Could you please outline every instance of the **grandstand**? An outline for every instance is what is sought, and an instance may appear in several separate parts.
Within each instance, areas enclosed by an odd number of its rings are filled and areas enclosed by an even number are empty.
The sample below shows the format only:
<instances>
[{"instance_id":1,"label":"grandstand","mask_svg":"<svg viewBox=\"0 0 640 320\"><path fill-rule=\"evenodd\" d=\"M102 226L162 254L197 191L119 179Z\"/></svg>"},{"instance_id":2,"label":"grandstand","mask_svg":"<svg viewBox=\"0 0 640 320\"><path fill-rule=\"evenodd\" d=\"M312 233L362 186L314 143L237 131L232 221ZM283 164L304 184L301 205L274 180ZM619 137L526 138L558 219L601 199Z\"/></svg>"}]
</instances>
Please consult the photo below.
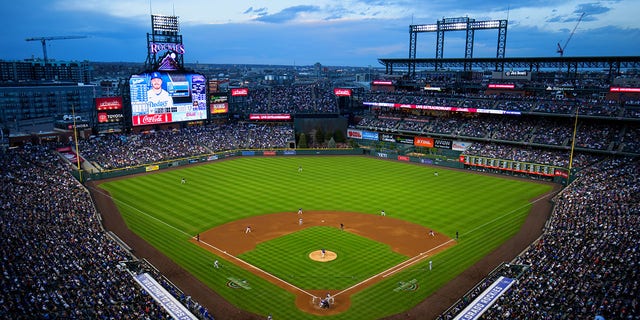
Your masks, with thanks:
<instances>
[{"instance_id":1,"label":"grandstand","mask_svg":"<svg viewBox=\"0 0 640 320\"><path fill-rule=\"evenodd\" d=\"M122 313L134 317L167 318L167 314L143 291L137 290L128 272L150 272L197 315L206 318L216 315L225 320L225 314L197 304L148 265L107 235L86 191L70 174L72 167L66 160L57 159L53 151L59 144L38 145L26 144L3 152L3 258L2 316L14 318L117 316ZM601 315L607 318L634 318L640 314L636 301L638 292L634 282L638 257L633 244L638 241L638 176L640 167L637 159L638 147L627 144L638 130L636 120L587 122L577 134L578 144L574 165L581 169L573 181L554 200L555 208L543 235L511 263L528 267L520 271L518 282L487 313L487 319L510 318L534 314L540 318L555 318L569 313L581 318ZM379 110L365 116L353 126L375 130L462 137L473 142L468 154L562 166L568 166L567 122L561 117L544 117L540 122L531 117L501 119L492 115L478 119L444 114L403 114L402 110ZM175 131L119 136L100 137L98 141L81 141L80 149L85 158L103 168L120 168L242 147L250 149L284 148L294 133L290 125L249 125L245 123L197 127ZM483 285L491 281L492 273L439 317L443 319L453 318ZM522 102L516 98L508 104L518 106ZM535 138L542 143L526 144ZM539 103L526 103L531 109ZM499 132L501 139L493 139ZM497 100L491 106L505 101Z\"/></svg>"},{"instance_id":2,"label":"grandstand","mask_svg":"<svg viewBox=\"0 0 640 320\"><path fill-rule=\"evenodd\" d=\"M393 319L419 318L427 313L438 319L452 319L500 275L518 279L484 314L485 319L537 318L541 319L578 318L634 319L639 317L637 277L640 204L638 177L640 173L640 100L619 101L593 96L591 91L582 95L558 98L553 91L530 96L496 94L399 90L395 92L368 92L363 96L358 114L349 125L349 130L390 136L392 141L378 140L373 142L351 137L349 141L331 134L314 138L314 147L327 148L332 138L342 148L357 146L373 154L377 150L390 150L397 154L429 159L462 169L548 180L562 184L564 188L553 200L554 207L542 235L525 250L492 272L469 279L457 279L460 289L439 305L434 316L434 301L429 299ZM136 275L149 274L199 319L262 318L215 300L200 301L191 297L184 284L173 281L105 229L85 184L76 180L75 164L55 152L57 148L70 145L65 141L19 140L2 152L2 259L1 318L25 319L40 318L133 318L168 319L171 315L134 281ZM241 154L241 150L291 150L290 141L300 143L301 135L291 121L268 123L244 120L160 130L103 135L77 141L80 154L86 161L85 178L100 179L113 172L137 173L152 164L165 168L215 154L220 156ZM253 89L242 113L338 114L339 109L330 84L322 83ZM399 141L397 137L429 137L442 142L465 142L468 147L456 152L450 147L422 147ZM471 109L509 111L509 114L467 112ZM533 167L563 170L568 176L558 176L554 170L546 173ZM457 161L460 157L482 161L477 163ZM482 80L468 80L469 87ZM606 82L595 86L607 89Z\"/></svg>"}]
</instances>

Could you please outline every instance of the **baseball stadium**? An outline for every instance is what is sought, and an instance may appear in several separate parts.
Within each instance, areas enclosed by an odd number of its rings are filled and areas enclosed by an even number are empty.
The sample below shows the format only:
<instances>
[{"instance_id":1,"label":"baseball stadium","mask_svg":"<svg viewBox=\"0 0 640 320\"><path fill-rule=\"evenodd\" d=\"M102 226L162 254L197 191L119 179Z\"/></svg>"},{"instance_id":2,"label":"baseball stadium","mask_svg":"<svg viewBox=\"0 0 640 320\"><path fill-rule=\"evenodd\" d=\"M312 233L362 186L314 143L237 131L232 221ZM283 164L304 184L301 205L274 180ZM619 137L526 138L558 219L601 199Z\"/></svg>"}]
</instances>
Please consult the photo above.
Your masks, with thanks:
<instances>
[{"instance_id":1,"label":"baseball stadium","mask_svg":"<svg viewBox=\"0 0 640 320\"><path fill-rule=\"evenodd\" d=\"M160 30L153 17L148 42L165 44L166 55L150 52L143 68L127 74L118 97L96 97L88 127L77 126L75 114L62 120L68 129L28 135L6 135L1 156L3 272L0 319L596 319L635 319L639 317L637 277L640 201L640 89L617 81L616 74L639 80L640 57L572 57L505 58L507 20L481 21L467 18L444 18L435 25L442 34L457 27L499 30L496 58L420 59L415 55L417 34L431 29L416 24L410 27L410 59L380 59L381 69L366 89L327 77L296 78L285 84L269 82L263 74L257 85L235 85L184 65L179 52L183 37ZM548 83L561 76L565 85L548 90ZM489 65L493 71L477 71Z\"/></svg>"}]
</instances>

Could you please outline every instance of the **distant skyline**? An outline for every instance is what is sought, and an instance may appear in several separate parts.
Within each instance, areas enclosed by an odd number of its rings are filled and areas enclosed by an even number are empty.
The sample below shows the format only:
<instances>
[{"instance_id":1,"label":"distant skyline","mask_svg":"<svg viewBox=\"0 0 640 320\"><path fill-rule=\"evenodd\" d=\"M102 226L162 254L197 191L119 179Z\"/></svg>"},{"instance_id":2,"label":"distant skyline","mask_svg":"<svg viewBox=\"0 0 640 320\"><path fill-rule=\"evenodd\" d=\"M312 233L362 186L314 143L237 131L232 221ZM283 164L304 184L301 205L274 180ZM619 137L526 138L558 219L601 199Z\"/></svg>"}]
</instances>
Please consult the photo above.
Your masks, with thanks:
<instances>
[{"instance_id":1,"label":"distant skyline","mask_svg":"<svg viewBox=\"0 0 640 320\"><path fill-rule=\"evenodd\" d=\"M56 0L46 1L24 0L4 3L0 15L5 26L0 32L5 48L0 60L20 60L43 57L41 42L24 40L30 37L57 36L88 36L82 39L55 40L47 42L47 54L50 60L83 60L113 62L144 62L146 58L146 34L151 31L150 14L178 15L185 48L184 63L310 65L318 62L326 66L368 66L379 67L378 58L409 58L409 25L414 24L432 24L443 18L467 17L479 20L508 19L505 57L555 57L558 43L565 44L582 13L583 18L566 48L564 56L640 56L640 2L636 0L589 1L575 0L492 2L469 0L454 1L388 0L303 1L299 0L257 1L217 1L195 0L188 1L88 0ZM495 57L497 42L497 30L475 31L474 58ZM447 32L445 36L444 58L464 58L465 32ZM435 33L420 33L417 40L417 58L435 58Z\"/></svg>"}]
</instances>

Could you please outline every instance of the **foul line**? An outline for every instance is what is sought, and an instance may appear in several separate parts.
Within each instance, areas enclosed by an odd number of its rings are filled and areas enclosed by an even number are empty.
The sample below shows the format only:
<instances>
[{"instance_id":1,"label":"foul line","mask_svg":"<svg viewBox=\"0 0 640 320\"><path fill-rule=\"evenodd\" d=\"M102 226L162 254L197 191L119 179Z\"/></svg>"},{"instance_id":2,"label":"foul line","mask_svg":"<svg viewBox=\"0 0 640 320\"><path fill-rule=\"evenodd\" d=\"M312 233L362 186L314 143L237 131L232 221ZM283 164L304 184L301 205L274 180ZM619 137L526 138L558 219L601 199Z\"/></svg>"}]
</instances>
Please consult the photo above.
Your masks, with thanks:
<instances>
[{"instance_id":1,"label":"foul line","mask_svg":"<svg viewBox=\"0 0 640 320\"><path fill-rule=\"evenodd\" d=\"M508 216L519 210L536 203L542 200L549 198L552 194L551 191L550 193L546 195L532 201L520 207L514 209L508 212L501 216L495 218L470 230L470 231L464 233L463 235L467 235L472 233L484 227Z\"/></svg>"},{"instance_id":2,"label":"foul line","mask_svg":"<svg viewBox=\"0 0 640 320\"><path fill-rule=\"evenodd\" d=\"M456 241L452 239L447 241L420 254L402 262L390 268L368 278L333 295L334 297L344 293L364 284L375 278L380 277L384 278L404 269L428 257L429 257L429 253L437 249L454 241Z\"/></svg>"},{"instance_id":3,"label":"foul line","mask_svg":"<svg viewBox=\"0 0 640 320\"><path fill-rule=\"evenodd\" d=\"M166 226L171 228L181 233L190 237L191 237L191 235L182 230L179 229L171 225L166 222L155 217L143 211L132 205L121 200L115 198L110 195L110 194L102 192L101 190L91 187L89 188L93 190L97 193L100 194L109 198L113 201L116 202L121 203L131 208L145 216L163 224Z\"/></svg>"},{"instance_id":4,"label":"foul line","mask_svg":"<svg viewBox=\"0 0 640 320\"><path fill-rule=\"evenodd\" d=\"M316 297L316 296L302 289L259 268L245 261L230 254L223 250L205 242L200 242L206 245L229 257L230 258L248 266L258 271L291 287L312 297ZM139 209L123 201L119 200L104 192L95 188L90 188L97 193L107 197L116 202L116 201L125 205L137 211L143 215L147 217L157 221L183 234L195 239L196 238L187 233Z\"/></svg>"},{"instance_id":5,"label":"foul line","mask_svg":"<svg viewBox=\"0 0 640 320\"><path fill-rule=\"evenodd\" d=\"M381 276L385 278L394 274L414 264L419 262L429 256L428 253L452 242L457 240L451 239L418 255L411 258L380 273L366 279L333 295L334 297L340 294L342 294L367 282L377 277ZM512 210L500 216L464 233L463 235L467 235L476 231L484 227L508 216L521 209L545 199L547 199L554 194L550 193L532 201L527 204Z\"/></svg>"},{"instance_id":6,"label":"foul line","mask_svg":"<svg viewBox=\"0 0 640 320\"><path fill-rule=\"evenodd\" d=\"M215 246L205 242L200 242L207 246L216 250L221 254L223 254L232 259L240 263L250 267L264 274L293 288L310 296L315 298L316 296L282 279L251 264L235 256L230 254L223 250Z\"/></svg>"}]
</instances>

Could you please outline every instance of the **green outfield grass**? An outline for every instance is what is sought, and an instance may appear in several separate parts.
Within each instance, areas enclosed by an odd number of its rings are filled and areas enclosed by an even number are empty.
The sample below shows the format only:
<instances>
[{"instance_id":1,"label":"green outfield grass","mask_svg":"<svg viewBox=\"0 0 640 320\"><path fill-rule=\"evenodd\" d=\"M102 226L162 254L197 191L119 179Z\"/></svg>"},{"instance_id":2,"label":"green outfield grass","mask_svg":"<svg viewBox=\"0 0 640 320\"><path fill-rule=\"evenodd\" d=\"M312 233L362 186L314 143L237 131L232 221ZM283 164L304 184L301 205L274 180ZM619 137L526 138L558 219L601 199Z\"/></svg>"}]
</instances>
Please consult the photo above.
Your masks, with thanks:
<instances>
[{"instance_id":1,"label":"green outfield grass","mask_svg":"<svg viewBox=\"0 0 640 320\"><path fill-rule=\"evenodd\" d=\"M391 216L426 226L453 238L458 230L460 237L458 245L433 257L433 270L427 271L426 260L354 295L350 310L329 319L375 319L400 312L414 306L516 233L531 208L530 201L551 190L551 186L532 182L479 175L469 172L411 164L361 156L311 157L245 157L124 179L101 184L114 198L125 220L131 229L224 297L239 307L260 314L272 314L275 319L313 319L318 318L295 308L293 295L243 269L227 263L219 270L213 270L212 263L218 257L187 241L195 234L237 219L278 212L296 212L300 206L306 211L322 210L360 212L364 214L378 214L382 208ZM306 289L344 288L352 283L348 276L366 277L408 258L389 251L385 246L351 235L335 239L336 249L346 251L365 246L371 250L370 256L354 257L359 262L342 265L342 255L324 270L309 269L307 275L295 270L305 268L303 255L319 248L303 248L300 238L321 237L337 229L319 227L306 229L287 236L269 241L240 257L271 273L280 275ZM282 263L270 258L273 249L282 247L303 250ZM229 289L226 284L231 279L246 280L247 289ZM398 282L412 281L418 284L416 291L396 290ZM179 183L182 177L188 180L186 184ZM327 274L345 275L332 277Z\"/></svg>"}]
</instances>

